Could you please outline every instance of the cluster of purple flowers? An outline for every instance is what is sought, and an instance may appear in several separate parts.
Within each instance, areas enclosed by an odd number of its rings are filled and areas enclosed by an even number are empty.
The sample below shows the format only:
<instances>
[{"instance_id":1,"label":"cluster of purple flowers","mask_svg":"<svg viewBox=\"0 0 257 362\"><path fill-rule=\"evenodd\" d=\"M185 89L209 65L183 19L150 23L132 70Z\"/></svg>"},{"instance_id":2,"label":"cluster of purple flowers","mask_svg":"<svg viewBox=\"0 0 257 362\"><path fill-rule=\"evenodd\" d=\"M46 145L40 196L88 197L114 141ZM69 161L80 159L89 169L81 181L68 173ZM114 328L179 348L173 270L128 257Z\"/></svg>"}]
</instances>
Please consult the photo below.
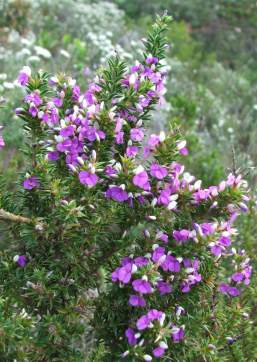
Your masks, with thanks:
<instances>
[{"instance_id":1,"label":"cluster of purple flowers","mask_svg":"<svg viewBox=\"0 0 257 362\"><path fill-rule=\"evenodd\" d=\"M216 260L236 255L241 261L228 283L220 283L219 288L220 292L232 296L238 296L242 285L248 285L252 269L242 252L231 251L232 238L236 231L232 224L240 211L247 211L248 196L243 196L238 203L228 204L224 207L229 218L219 221L207 220L201 223L194 222L186 228L174 229L171 233L158 225L160 212L164 212L177 219L184 208L185 200L190 210L196 210L200 206L204 206L208 213L220 207L220 198L230 192L237 191L244 193L247 185L241 177L231 174L217 186L202 189L202 183L185 170L184 166L177 162L161 164L156 156L159 150L172 140L172 136L166 136L164 132L146 137L142 117L152 104L161 103L165 91L164 82L165 73L158 68L158 58L148 55L142 64L138 62L125 73L121 81L122 93L111 101L111 108L106 109L106 104L101 101L101 93L104 86L104 79L98 77L83 94L74 79L68 78L61 81L54 77L48 82L56 94L49 98L42 96L38 90L28 93L24 100L26 110L34 122L38 121L47 131L48 139L43 142L43 146L46 151L46 159L50 162L57 162L61 159L65 161L70 171L77 175L80 183L88 187L101 187L104 197L132 208L136 205L145 211L144 218L152 227L143 234L148 240L149 250L140 255L123 258L119 266L112 272L112 281L129 291L128 302L137 315L126 329L125 334L129 347L123 354L124 359L128 354L141 352L140 358L146 361L163 357L171 342L176 343L184 339L185 327L177 323L184 308L175 311L173 319L162 311L151 308L151 297L155 295L159 298L170 295L175 289L180 293L187 293L204 279L200 271L203 260L196 254L191 257L183 257L183 249L190 243L198 244ZM40 186L40 179L35 175L26 177L23 184L25 189L31 190ZM186 141L175 139L173 144L176 155L187 155ZM23 86L27 85L31 76L29 69L23 68L17 80ZM101 161L101 144L107 144L112 155L111 159ZM102 122L102 117L108 118L108 128ZM129 98L133 93L133 101ZM180 250L181 254L174 250Z\"/></svg>"},{"instance_id":2,"label":"cluster of purple flowers","mask_svg":"<svg viewBox=\"0 0 257 362\"><path fill-rule=\"evenodd\" d=\"M82 94L79 87L74 79L68 78L61 85L56 77L52 77L49 83L57 93L51 98L42 97L38 89L28 94L23 100L27 105L27 110L31 117L37 119L48 127L48 133L53 135L52 139L45 140L48 161L57 161L63 154L67 165L71 171L78 173L80 182L89 187L95 186L102 178L112 178L117 173L113 164L107 164L103 171L97 169L97 155L95 151L98 143L104 141L107 134L101 129L99 119L105 107L98 97L102 89L101 84L104 80L96 77L95 83L91 83L87 91ZM139 63L132 67L121 82L124 92L124 97L133 89L138 92L138 98L130 108L120 108L117 99L108 115L110 119L109 134L112 129L112 134L114 147L124 145L126 158L135 158L145 137L140 117L151 103L161 100L164 89L164 73L156 69L157 58L148 56L144 65ZM25 66L20 73L18 79L19 85L27 86L32 72ZM146 182L143 186L144 174L136 175L134 184L142 188L149 188L147 181L147 175L145 175ZM165 177L165 171L153 165L152 174L159 178ZM66 102L69 96L69 109L63 109ZM151 139L144 152L150 150L152 144ZM145 91L139 91L142 87L150 82ZM65 116L60 117L64 110ZM21 109L17 109L17 113L21 112ZM70 97L70 90L73 95Z\"/></svg>"},{"instance_id":3,"label":"cluster of purple flowers","mask_svg":"<svg viewBox=\"0 0 257 362\"><path fill-rule=\"evenodd\" d=\"M131 307L140 308L149 312L142 314L125 332L129 345L135 347L143 345L145 339L140 339L143 330L152 329L152 318L151 320L152 310L147 310L151 304L151 296L154 294L162 296L173 292L173 289L179 285L181 293L188 293L194 285L202 281L202 276L199 271L200 265L200 260L196 258L190 259L186 257L177 256L169 250L173 245L190 242L201 243L206 245L207 250L217 258L231 256L231 250L227 250L231 243L231 238L237 231L231 226L236 216L232 214L227 222L208 222L200 224L193 224L192 230L180 229L182 230L174 230L170 236L165 233L158 230L155 235L151 235L147 229L144 234L148 239L152 239L163 243L162 245L153 243L151 253L147 253L143 256L131 257L133 256L123 258L119 267L115 269L112 275L112 281L119 284L121 287L126 284L131 286L131 291L128 298L128 302ZM237 252L232 248L233 256L238 255L241 261L235 272L229 279L229 284L220 283L219 287L219 291L233 297L240 295L240 284L249 285L252 268L249 264L249 258L245 257L244 252ZM163 326L165 315L164 311L155 311L156 318L159 322L154 330L163 333L163 328L165 329L165 336L172 336L174 342L178 342L184 338L184 326L179 327L169 322L166 330ZM162 347L158 346L152 351L152 356L147 354L149 362L152 357L160 357L165 353L165 349L159 349ZM218 245L221 249L219 253L213 249L214 245ZM129 351L126 351L124 357L127 357ZM158 335L153 337L158 340ZM168 343L166 338L164 343ZM137 332L133 331L137 328Z\"/></svg>"}]
</instances>

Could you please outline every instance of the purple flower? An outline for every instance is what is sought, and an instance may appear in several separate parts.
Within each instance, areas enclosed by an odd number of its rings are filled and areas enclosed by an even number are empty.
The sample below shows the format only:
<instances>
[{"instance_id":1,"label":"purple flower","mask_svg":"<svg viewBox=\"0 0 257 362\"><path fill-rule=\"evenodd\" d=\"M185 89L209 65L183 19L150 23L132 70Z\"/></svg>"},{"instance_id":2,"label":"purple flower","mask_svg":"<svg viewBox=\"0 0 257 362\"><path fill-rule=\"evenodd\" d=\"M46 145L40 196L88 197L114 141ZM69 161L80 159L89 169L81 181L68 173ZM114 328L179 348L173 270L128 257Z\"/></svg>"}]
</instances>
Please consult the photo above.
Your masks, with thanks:
<instances>
[{"instance_id":1,"label":"purple flower","mask_svg":"<svg viewBox=\"0 0 257 362\"><path fill-rule=\"evenodd\" d=\"M211 223L204 223L200 225L202 231L204 235L208 235L213 234L216 230L215 224Z\"/></svg>"},{"instance_id":2,"label":"purple flower","mask_svg":"<svg viewBox=\"0 0 257 362\"><path fill-rule=\"evenodd\" d=\"M144 315L142 316L137 320L136 325L138 330L143 330L149 327L150 323L150 321L147 315Z\"/></svg>"},{"instance_id":3,"label":"purple flower","mask_svg":"<svg viewBox=\"0 0 257 362\"><path fill-rule=\"evenodd\" d=\"M137 292L141 293L142 294L149 294L153 292L151 285L148 281L141 279L137 279L132 282L133 289Z\"/></svg>"},{"instance_id":4,"label":"purple flower","mask_svg":"<svg viewBox=\"0 0 257 362\"><path fill-rule=\"evenodd\" d=\"M223 236L221 237L220 237L218 241L219 243L220 244L225 247L227 247L231 245L231 239L229 237Z\"/></svg>"},{"instance_id":5,"label":"purple flower","mask_svg":"<svg viewBox=\"0 0 257 362\"><path fill-rule=\"evenodd\" d=\"M143 297L136 295L130 295L129 302L130 305L136 307L145 307L146 303Z\"/></svg>"},{"instance_id":6,"label":"purple flower","mask_svg":"<svg viewBox=\"0 0 257 362\"><path fill-rule=\"evenodd\" d=\"M166 282L162 281L158 281L157 286L157 287L159 290L161 295L163 295L171 293L172 289L171 285Z\"/></svg>"},{"instance_id":7,"label":"purple flower","mask_svg":"<svg viewBox=\"0 0 257 362\"><path fill-rule=\"evenodd\" d=\"M57 124L59 120L58 110L56 108L52 108L54 109L51 109L50 118L52 124Z\"/></svg>"},{"instance_id":8,"label":"purple flower","mask_svg":"<svg viewBox=\"0 0 257 362\"><path fill-rule=\"evenodd\" d=\"M64 152L69 151L69 150L72 145L72 141L69 139L65 139L65 140L57 144L56 147L59 152Z\"/></svg>"},{"instance_id":9,"label":"purple flower","mask_svg":"<svg viewBox=\"0 0 257 362\"><path fill-rule=\"evenodd\" d=\"M148 181L148 175L146 171L143 171L137 174L133 177L133 184L138 187L148 191L150 190L150 185Z\"/></svg>"},{"instance_id":10,"label":"purple flower","mask_svg":"<svg viewBox=\"0 0 257 362\"><path fill-rule=\"evenodd\" d=\"M163 356L165 352L165 351L166 350L161 347L156 347L152 352L155 357L158 358Z\"/></svg>"},{"instance_id":11,"label":"purple flower","mask_svg":"<svg viewBox=\"0 0 257 362\"><path fill-rule=\"evenodd\" d=\"M123 188L116 186L112 186L114 187L110 187L106 192L106 197L107 197L119 202L123 202L127 200L128 200L128 196L127 192L122 189Z\"/></svg>"},{"instance_id":12,"label":"purple flower","mask_svg":"<svg viewBox=\"0 0 257 362\"><path fill-rule=\"evenodd\" d=\"M172 336L173 342L177 343L184 339L184 330L181 326L181 328L176 327L173 327Z\"/></svg>"},{"instance_id":13,"label":"purple flower","mask_svg":"<svg viewBox=\"0 0 257 362\"><path fill-rule=\"evenodd\" d=\"M140 128L132 128L130 131L130 137L132 141L138 142L142 141L142 140L144 137L144 133L142 129Z\"/></svg>"},{"instance_id":14,"label":"purple flower","mask_svg":"<svg viewBox=\"0 0 257 362\"><path fill-rule=\"evenodd\" d=\"M38 188L40 185L38 178L36 176L32 176L30 177L25 179L23 183L23 187L28 190L31 190L35 188Z\"/></svg>"},{"instance_id":15,"label":"purple flower","mask_svg":"<svg viewBox=\"0 0 257 362\"><path fill-rule=\"evenodd\" d=\"M117 170L115 170L112 166L108 165L109 166L106 166L104 171L105 171L106 176L112 176L117 174Z\"/></svg>"},{"instance_id":16,"label":"purple flower","mask_svg":"<svg viewBox=\"0 0 257 362\"><path fill-rule=\"evenodd\" d=\"M164 243L168 243L168 235L162 232L161 232L157 234L156 237L157 239L163 241Z\"/></svg>"},{"instance_id":17,"label":"purple flower","mask_svg":"<svg viewBox=\"0 0 257 362\"><path fill-rule=\"evenodd\" d=\"M31 70L28 66L24 66L20 72L18 76L17 82L22 86L24 86L28 84L30 76L31 76Z\"/></svg>"},{"instance_id":18,"label":"purple flower","mask_svg":"<svg viewBox=\"0 0 257 362\"><path fill-rule=\"evenodd\" d=\"M0 149L4 147L5 145L4 138L3 140L2 136L0 136Z\"/></svg>"},{"instance_id":19,"label":"purple flower","mask_svg":"<svg viewBox=\"0 0 257 362\"><path fill-rule=\"evenodd\" d=\"M69 125L71 126L68 126L64 128L61 129L60 134L61 136L66 137L72 136L74 134L75 128L73 125Z\"/></svg>"},{"instance_id":20,"label":"purple flower","mask_svg":"<svg viewBox=\"0 0 257 362\"><path fill-rule=\"evenodd\" d=\"M56 151L50 151L52 152L48 152L47 157L49 161L57 161L59 158L59 153Z\"/></svg>"},{"instance_id":21,"label":"purple flower","mask_svg":"<svg viewBox=\"0 0 257 362\"><path fill-rule=\"evenodd\" d=\"M181 229L183 230L174 230L173 233L173 238L178 242L183 242L187 241L190 237L190 231L185 229Z\"/></svg>"},{"instance_id":22,"label":"purple flower","mask_svg":"<svg viewBox=\"0 0 257 362\"><path fill-rule=\"evenodd\" d=\"M116 145L117 144L123 144L124 140L124 132L118 132L115 136Z\"/></svg>"},{"instance_id":23,"label":"purple flower","mask_svg":"<svg viewBox=\"0 0 257 362\"><path fill-rule=\"evenodd\" d=\"M158 204L165 205L167 206L170 202L170 195L171 193L169 189L164 189L163 191L162 189L158 198Z\"/></svg>"},{"instance_id":24,"label":"purple flower","mask_svg":"<svg viewBox=\"0 0 257 362\"><path fill-rule=\"evenodd\" d=\"M156 320L160 320L163 317L164 313L155 309L152 309L148 311L147 316L148 317L150 321Z\"/></svg>"},{"instance_id":25,"label":"purple flower","mask_svg":"<svg viewBox=\"0 0 257 362\"><path fill-rule=\"evenodd\" d=\"M125 332L125 337L126 335L129 344L131 345L135 345L137 341L136 339L134 330L132 328L128 328Z\"/></svg>"},{"instance_id":26,"label":"purple flower","mask_svg":"<svg viewBox=\"0 0 257 362\"><path fill-rule=\"evenodd\" d=\"M239 295L240 294L239 290L235 287L231 287L230 285L223 283L221 283L219 287L219 291L224 294L227 294L233 297L235 297Z\"/></svg>"},{"instance_id":27,"label":"purple flower","mask_svg":"<svg viewBox=\"0 0 257 362\"><path fill-rule=\"evenodd\" d=\"M178 260L173 256L168 254L165 260L161 265L162 269L165 271L175 272L179 272L180 270L180 264Z\"/></svg>"},{"instance_id":28,"label":"purple flower","mask_svg":"<svg viewBox=\"0 0 257 362\"><path fill-rule=\"evenodd\" d=\"M165 248L163 247L157 247L152 254L152 259L155 263L159 261L160 258L164 255L165 255Z\"/></svg>"},{"instance_id":29,"label":"purple flower","mask_svg":"<svg viewBox=\"0 0 257 362\"><path fill-rule=\"evenodd\" d=\"M59 98L56 97L52 99L53 102L56 107L61 107L63 103L63 100Z\"/></svg>"},{"instance_id":30,"label":"purple flower","mask_svg":"<svg viewBox=\"0 0 257 362\"><path fill-rule=\"evenodd\" d=\"M157 57L149 56L146 58L146 64L150 65L158 63L158 58Z\"/></svg>"},{"instance_id":31,"label":"purple flower","mask_svg":"<svg viewBox=\"0 0 257 362\"><path fill-rule=\"evenodd\" d=\"M136 146L128 146L126 150L126 153L127 157L135 157L137 154L139 150L140 149Z\"/></svg>"},{"instance_id":32,"label":"purple flower","mask_svg":"<svg viewBox=\"0 0 257 362\"><path fill-rule=\"evenodd\" d=\"M72 90L72 98L75 102L76 101L79 99L80 95L80 87L77 85L75 85Z\"/></svg>"},{"instance_id":33,"label":"purple flower","mask_svg":"<svg viewBox=\"0 0 257 362\"><path fill-rule=\"evenodd\" d=\"M231 277L232 280L236 282L240 282L244 280L244 274L240 272L235 272L237 273L234 273Z\"/></svg>"},{"instance_id":34,"label":"purple flower","mask_svg":"<svg viewBox=\"0 0 257 362\"><path fill-rule=\"evenodd\" d=\"M88 172L89 171L82 171L79 173L79 177L80 183L91 187L96 185L98 181L98 176L96 174Z\"/></svg>"},{"instance_id":35,"label":"purple flower","mask_svg":"<svg viewBox=\"0 0 257 362\"><path fill-rule=\"evenodd\" d=\"M115 282L119 281L125 284L127 284L130 282L132 269L132 265L133 264L129 263L125 265L116 269L112 274L112 281Z\"/></svg>"},{"instance_id":36,"label":"purple flower","mask_svg":"<svg viewBox=\"0 0 257 362\"><path fill-rule=\"evenodd\" d=\"M12 259L21 267L25 267L26 263L26 256L24 255L17 255Z\"/></svg>"},{"instance_id":37,"label":"purple flower","mask_svg":"<svg viewBox=\"0 0 257 362\"><path fill-rule=\"evenodd\" d=\"M215 244L215 245L211 247L211 253L215 256L217 257L221 255L222 253L222 248L218 245Z\"/></svg>"},{"instance_id":38,"label":"purple flower","mask_svg":"<svg viewBox=\"0 0 257 362\"><path fill-rule=\"evenodd\" d=\"M32 92L26 96L24 100L26 101L24 102L30 103L30 102L34 104L36 106L38 106L42 104L42 100L39 95L38 92L34 91L36 92Z\"/></svg>"},{"instance_id":39,"label":"purple flower","mask_svg":"<svg viewBox=\"0 0 257 362\"><path fill-rule=\"evenodd\" d=\"M32 116L32 117L36 117L38 112L37 106L36 108L33 104L31 107L30 105L29 112Z\"/></svg>"},{"instance_id":40,"label":"purple flower","mask_svg":"<svg viewBox=\"0 0 257 362\"><path fill-rule=\"evenodd\" d=\"M150 148L155 148L160 142L160 137L158 135L154 134L152 134L149 139L147 143Z\"/></svg>"},{"instance_id":41,"label":"purple flower","mask_svg":"<svg viewBox=\"0 0 257 362\"><path fill-rule=\"evenodd\" d=\"M134 264L139 267L146 265L149 263L149 259L145 257L139 256L141 257L136 257L134 260Z\"/></svg>"},{"instance_id":42,"label":"purple flower","mask_svg":"<svg viewBox=\"0 0 257 362\"><path fill-rule=\"evenodd\" d=\"M153 164L152 164L150 168L150 172L151 176L152 176L160 180L166 177L168 173L166 168L156 163L155 163Z\"/></svg>"},{"instance_id":43,"label":"purple flower","mask_svg":"<svg viewBox=\"0 0 257 362\"><path fill-rule=\"evenodd\" d=\"M185 147L184 147L180 149L179 152L180 154L184 156L188 155L189 152L187 148Z\"/></svg>"},{"instance_id":44,"label":"purple flower","mask_svg":"<svg viewBox=\"0 0 257 362\"><path fill-rule=\"evenodd\" d=\"M193 194L193 196L196 202L198 203L209 198L210 194L210 190L208 189L201 189L199 190Z\"/></svg>"}]
</instances>

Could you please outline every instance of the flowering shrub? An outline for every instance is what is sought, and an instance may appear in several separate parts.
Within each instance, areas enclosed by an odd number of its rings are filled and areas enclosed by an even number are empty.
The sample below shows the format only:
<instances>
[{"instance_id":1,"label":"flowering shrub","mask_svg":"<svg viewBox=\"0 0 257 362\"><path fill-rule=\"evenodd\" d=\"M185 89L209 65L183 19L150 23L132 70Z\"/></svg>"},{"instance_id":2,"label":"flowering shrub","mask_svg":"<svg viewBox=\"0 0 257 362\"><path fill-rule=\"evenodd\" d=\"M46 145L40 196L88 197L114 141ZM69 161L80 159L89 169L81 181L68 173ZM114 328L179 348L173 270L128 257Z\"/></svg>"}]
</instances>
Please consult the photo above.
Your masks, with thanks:
<instances>
[{"instance_id":1,"label":"flowering shrub","mask_svg":"<svg viewBox=\"0 0 257 362\"><path fill-rule=\"evenodd\" d=\"M187 335L197 337L191 323L203 328L205 335L201 340L205 345L204 357L224 347L224 332L220 332L219 325L222 320L219 310L229 304L227 308L228 333L236 333L239 324L249 329L250 321L238 312L236 319L231 317L233 298L241 294L250 282L251 264L243 250L233 247L233 240L236 230L233 224L238 214L248 210L247 184L240 175L231 174L217 185L204 188L199 180L186 171L180 160L188 154L186 144L178 129L172 128L167 134L163 132L146 136L147 123L155 106L163 102L165 72L163 66L166 44L164 33L170 18L166 15L159 17L144 43L145 49L144 57L130 68L117 56L109 59L107 68L101 69L86 91L82 91L73 78L60 74L52 77L42 71L32 75L28 67L22 68L17 81L27 90L22 106L16 109L16 114L23 119L27 140L25 151L27 158L27 170L20 178L21 190L15 195L0 194L0 219L8 222L13 247L1 254L1 331L0 335L1 357L7 359L41 361L97 361L118 361L124 359L130 361L150 361L162 358L175 358L180 353L187 355ZM92 344L105 349L100 357L84 343L93 327ZM199 315L199 304L208 315ZM199 349L195 348L195 359L201 355ZM221 262L227 267L224 274ZM228 337L236 341L239 336ZM209 340L217 341L217 347Z\"/></svg>"}]
</instances>

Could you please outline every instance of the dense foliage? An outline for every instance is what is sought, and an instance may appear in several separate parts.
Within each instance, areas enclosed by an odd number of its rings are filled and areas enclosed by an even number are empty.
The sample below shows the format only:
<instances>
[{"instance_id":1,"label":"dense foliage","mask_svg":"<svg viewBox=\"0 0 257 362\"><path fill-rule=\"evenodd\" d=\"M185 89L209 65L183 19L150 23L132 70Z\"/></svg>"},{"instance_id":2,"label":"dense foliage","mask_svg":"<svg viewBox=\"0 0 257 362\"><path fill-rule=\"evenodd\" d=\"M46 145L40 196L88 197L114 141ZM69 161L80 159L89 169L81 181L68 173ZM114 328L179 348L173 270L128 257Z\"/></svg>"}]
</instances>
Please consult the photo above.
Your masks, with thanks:
<instances>
[{"instance_id":1,"label":"dense foliage","mask_svg":"<svg viewBox=\"0 0 257 362\"><path fill-rule=\"evenodd\" d=\"M1 122L0 137L1 177L0 204L1 238L0 358L7 361L120 361L161 360L188 361L254 361L256 357L256 296L254 265L256 261L256 207L255 202L256 116L255 53L253 28L256 4L249 1L219 1L213 9L208 1L175 1L147 2L133 1L94 2L82 0L48 1L11 0L1 3L0 92ZM166 7L176 18L168 27L169 17L159 18L143 44L140 40L154 13Z\"/></svg>"}]
</instances>

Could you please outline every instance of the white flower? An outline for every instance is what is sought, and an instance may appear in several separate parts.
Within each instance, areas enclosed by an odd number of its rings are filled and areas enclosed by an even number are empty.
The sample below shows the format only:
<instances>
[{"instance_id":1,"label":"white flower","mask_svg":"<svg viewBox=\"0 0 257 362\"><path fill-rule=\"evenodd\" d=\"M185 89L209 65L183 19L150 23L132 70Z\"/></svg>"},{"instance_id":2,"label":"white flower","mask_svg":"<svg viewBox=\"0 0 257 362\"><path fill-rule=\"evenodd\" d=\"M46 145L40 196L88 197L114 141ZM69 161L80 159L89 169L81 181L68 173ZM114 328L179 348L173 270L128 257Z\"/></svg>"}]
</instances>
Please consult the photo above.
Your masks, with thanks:
<instances>
[{"instance_id":1,"label":"white flower","mask_svg":"<svg viewBox=\"0 0 257 362\"><path fill-rule=\"evenodd\" d=\"M61 48L60 53L61 55L68 59L70 58L70 55L66 50L62 49Z\"/></svg>"},{"instance_id":2,"label":"white flower","mask_svg":"<svg viewBox=\"0 0 257 362\"><path fill-rule=\"evenodd\" d=\"M9 89L14 89L15 86L14 83L8 82L3 82L3 84L4 88Z\"/></svg>"},{"instance_id":3,"label":"white flower","mask_svg":"<svg viewBox=\"0 0 257 362\"><path fill-rule=\"evenodd\" d=\"M176 209L177 205L177 202L175 201L171 201L168 205L168 207L167 205L168 210L172 210Z\"/></svg>"},{"instance_id":4,"label":"white flower","mask_svg":"<svg viewBox=\"0 0 257 362\"><path fill-rule=\"evenodd\" d=\"M161 131L159 135L159 139L161 143L162 142L165 140L166 136L165 132L163 131Z\"/></svg>"},{"instance_id":5,"label":"white flower","mask_svg":"<svg viewBox=\"0 0 257 362\"><path fill-rule=\"evenodd\" d=\"M168 349L168 345L163 341L162 340L159 344L160 347L164 349Z\"/></svg>"},{"instance_id":6,"label":"white flower","mask_svg":"<svg viewBox=\"0 0 257 362\"><path fill-rule=\"evenodd\" d=\"M138 166L138 167L134 169L134 173L137 174L138 174L144 171L144 167L141 165Z\"/></svg>"},{"instance_id":7,"label":"white flower","mask_svg":"<svg viewBox=\"0 0 257 362\"><path fill-rule=\"evenodd\" d=\"M34 46L34 48L38 56L40 56L46 59L48 59L52 57L51 53L50 52L50 51L45 48L38 46Z\"/></svg>"},{"instance_id":8,"label":"white flower","mask_svg":"<svg viewBox=\"0 0 257 362\"><path fill-rule=\"evenodd\" d=\"M177 146L178 150L179 150L183 149L186 145L186 141L185 140L177 142Z\"/></svg>"},{"instance_id":9,"label":"white flower","mask_svg":"<svg viewBox=\"0 0 257 362\"><path fill-rule=\"evenodd\" d=\"M7 74L3 73L0 73L0 80L6 80L7 78Z\"/></svg>"},{"instance_id":10,"label":"white flower","mask_svg":"<svg viewBox=\"0 0 257 362\"><path fill-rule=\"evenodd\" d=\"M145 361L152 361L152 357L149 355L144 355L143 357Z\"/></svg>"}]
</instances>

